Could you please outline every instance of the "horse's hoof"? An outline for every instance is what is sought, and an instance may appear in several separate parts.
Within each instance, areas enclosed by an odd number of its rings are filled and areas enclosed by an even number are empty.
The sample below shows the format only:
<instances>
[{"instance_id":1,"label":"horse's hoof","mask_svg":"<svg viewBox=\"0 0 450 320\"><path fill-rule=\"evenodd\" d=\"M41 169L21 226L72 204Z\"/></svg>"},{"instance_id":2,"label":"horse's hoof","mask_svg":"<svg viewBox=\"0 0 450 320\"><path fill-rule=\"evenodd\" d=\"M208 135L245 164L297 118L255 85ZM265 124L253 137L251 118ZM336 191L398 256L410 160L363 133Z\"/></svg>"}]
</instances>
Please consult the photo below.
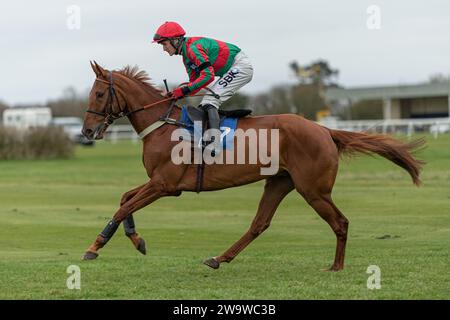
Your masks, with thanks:
<instances>
[{"instance_id":1,"label":"horse's hoof","mask_svg":"<svg viewBox=\"0 0 450 320\"><path fill-rule=\"evenodd\" d=\"M331 266L331 267L325 269L321 269L321 271L326 272L331 272L329 271L334 272L340 271L344 268L340 268L335 266Z\"/></svg>"},{"instance_id":2,"label":"horse's hoof","mask_svg":"<svg viewBox=\"0 0 450 320\"><path fill-rule=\"evenodd\" d=\"M82 258L82 260L93 260L97 258L98 257L98 253L93 252L89 251L87 251Z\"/></svg>"},{"instance_id":3,"label":"horse's hoof","mask_svg":"<svg viewBox=\"0 0 450 320\"><path fill-rule=\"evenodd\" d=\"M208 266L214 269L218 269L220 265L219 261L215 260L217 259L213 257L212 258L206 259L203 263Z\"/></svg>"},{"instance_id":4,"label":"horse's hoof","mask_svg":"<svg viewBox=\"0 0 450 320\"><path fill-rule=\"evenodd\" d=\"M146 244L144 240L144 239L141 238L138 245L136 249L141 253L144 255L146 255Z\"/></svg>"}]
</instances>

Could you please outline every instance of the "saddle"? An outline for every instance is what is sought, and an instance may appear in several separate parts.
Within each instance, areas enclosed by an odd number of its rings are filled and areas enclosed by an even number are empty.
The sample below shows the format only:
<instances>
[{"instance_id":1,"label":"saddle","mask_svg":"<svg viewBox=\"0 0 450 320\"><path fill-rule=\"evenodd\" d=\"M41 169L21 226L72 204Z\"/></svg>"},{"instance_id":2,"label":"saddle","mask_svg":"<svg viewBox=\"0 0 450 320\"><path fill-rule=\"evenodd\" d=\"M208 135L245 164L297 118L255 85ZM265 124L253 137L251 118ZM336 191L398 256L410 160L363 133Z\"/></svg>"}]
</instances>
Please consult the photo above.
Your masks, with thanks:
<instances>
[{"instance_id":1,"label":"saddle","mask_svg":"<svg viewBox=\"0 0 450 320\"><path fill-rule=\"evenodd\" d=\"M192 122L197 121L201 121L204 125L205 128L206 126L205 122L207 121L207 113L203 110L200 108L191 106L187 106L186 108L187 114L190 119ZM218 112L220 117L220 121L221 121L225 118L242 118L247 116L251 114L253 110L247 109L225 110L220 110L220 108Z\"/></svg>"}]
</instances>

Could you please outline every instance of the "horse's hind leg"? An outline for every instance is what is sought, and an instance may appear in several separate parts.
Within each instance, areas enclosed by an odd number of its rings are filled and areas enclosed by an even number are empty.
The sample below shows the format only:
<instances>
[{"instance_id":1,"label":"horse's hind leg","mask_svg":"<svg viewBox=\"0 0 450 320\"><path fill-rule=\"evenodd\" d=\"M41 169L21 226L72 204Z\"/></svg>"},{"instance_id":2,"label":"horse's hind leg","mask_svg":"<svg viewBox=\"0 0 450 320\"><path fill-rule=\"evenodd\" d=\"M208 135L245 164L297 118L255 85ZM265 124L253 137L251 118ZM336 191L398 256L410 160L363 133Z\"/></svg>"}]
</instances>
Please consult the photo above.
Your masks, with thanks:
<instances>
[{"instance_id":1,"label":"horse's hind leg","mask_svg":"<svg viewBox=\"0 0 450 320\"><path fill-rule=\"evenodd\" d=\"M328 269L331 271L338 271L343 269L344 265L344 260L348 229L348 225L349 223L347 219L340 211L335 205L332 200L330 195L320 195L316 196L312 196L307 198L308 203L312 206L315 210L330 226L334 232L336 236L337 240L335 258L333 265Z\"/></svg>"},{"instance_id":2,"label":"horse's hind leg","mask_svg":"<svg viewBox=\"0 0 450 320\"><path fill-rule=\"evenodd\" d=\"M294 185L289 175L285 173L280 175L267 178L263 195L260 201L257 213L249 229L241 238L219 257L211 258L204 261L205 264L215 269L219 268L221 262L229 262L237 256L245 247L265 230L269 227L272 218L277 208L282 200L288 193L294 189Z\"/></svg>"},{"instance_id":3,"label":"horse's hind leg","mask_svg":"<svg viewBox=\"0 0 450 320\"><path fill-rule=\"evenodd\" d=\"M344 259L347 236L349 222L332 201L331 194L332 189L335 179L337 169L323 168L325 170L315 170L304 167L301 173L296 170L292 170L292 176L297 190L317 213L328 223L336 235L337 241L335 259L333 264L329 270L336 271L343 269L344 265Z\"/></svg>"}]
</instances>

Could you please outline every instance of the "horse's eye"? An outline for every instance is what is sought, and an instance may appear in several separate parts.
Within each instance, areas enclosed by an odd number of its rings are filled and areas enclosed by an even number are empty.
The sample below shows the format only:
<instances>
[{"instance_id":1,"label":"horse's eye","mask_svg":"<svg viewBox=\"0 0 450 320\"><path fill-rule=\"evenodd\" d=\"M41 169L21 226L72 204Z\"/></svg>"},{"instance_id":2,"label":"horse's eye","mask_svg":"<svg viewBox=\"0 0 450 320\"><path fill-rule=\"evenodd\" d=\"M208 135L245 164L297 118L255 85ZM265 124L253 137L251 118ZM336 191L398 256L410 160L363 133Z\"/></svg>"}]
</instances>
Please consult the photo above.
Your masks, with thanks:
<instances>
[{"instance_id":1,"label":"horse's eye","mask_svg":"<svg viewBox=\"0 0 450 320\"><path fill-rule=\"evenodd\" d=\"M96 98L100 98L103 97L104 93L102 92L96 92Z\"/></svg>"}]
</instances>

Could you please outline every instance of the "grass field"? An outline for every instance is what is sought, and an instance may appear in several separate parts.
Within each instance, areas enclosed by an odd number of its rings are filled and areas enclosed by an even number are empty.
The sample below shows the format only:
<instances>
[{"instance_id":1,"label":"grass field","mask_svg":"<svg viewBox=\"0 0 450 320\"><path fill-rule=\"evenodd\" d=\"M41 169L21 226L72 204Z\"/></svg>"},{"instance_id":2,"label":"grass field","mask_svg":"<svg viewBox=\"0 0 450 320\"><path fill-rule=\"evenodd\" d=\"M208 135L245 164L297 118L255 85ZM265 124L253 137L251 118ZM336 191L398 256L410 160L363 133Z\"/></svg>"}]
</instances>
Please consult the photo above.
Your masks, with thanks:
<instances>
[{"instance_id":1,"label":"grass field","mask_svg":"<svg viewBox=\"0 0 450 320\"><path fill-rule=\"evenodd\" d=\"M138 232L146 239L148 254L144 256L134 249L121 228L95 261L84 262L79 259L116 210L122 193L146 181L146 176L141 163L141 145L128 143L99 143L93 148L78 148L75 159L55 161L0 161L0 299L450 299L450 136L427 137L428 148L419 155L428 162L422 176L425 185L419 188L414 186L406 172L384 159L363 156L350 160L342 160L333 195L335 202L350 221L345 270L337 273L320 271L332 264L335 248L335 237L328 225L315 213L297 193L293 192L282 203L269 229L257 239L230 264L222 264L219 270L212 270L201 263L204 258L220 254L245 232L254 216L263 187L262 182L243 187L210 193L186 193L179 197L162 199L134 215ZM68 265L78 265L81 270L81 290L69 290L66 286ZM381 290L369 290L366 285L369 275L365 272L370 264L381 268Z\"/></svg>"}]
</instances>

